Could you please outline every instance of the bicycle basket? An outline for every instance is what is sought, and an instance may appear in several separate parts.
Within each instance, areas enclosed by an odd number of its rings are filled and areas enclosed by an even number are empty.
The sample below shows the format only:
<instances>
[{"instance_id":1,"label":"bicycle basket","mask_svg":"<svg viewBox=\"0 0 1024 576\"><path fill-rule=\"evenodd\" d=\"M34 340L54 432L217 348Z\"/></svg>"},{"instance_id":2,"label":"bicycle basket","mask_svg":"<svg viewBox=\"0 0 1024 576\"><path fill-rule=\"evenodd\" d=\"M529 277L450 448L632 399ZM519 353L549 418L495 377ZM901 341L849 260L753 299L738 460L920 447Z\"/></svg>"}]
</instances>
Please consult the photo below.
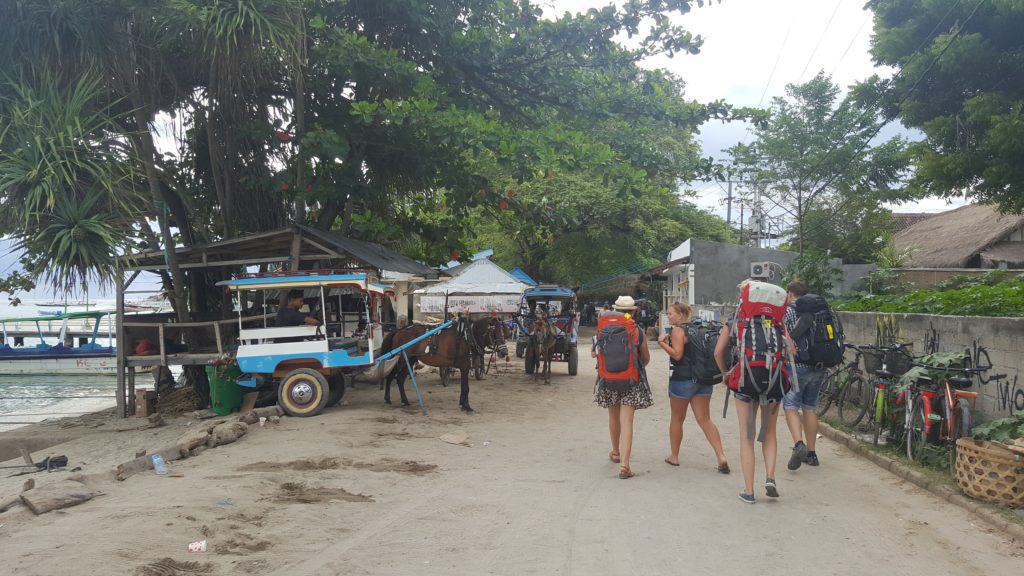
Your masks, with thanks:
<instances>
[{"instance_id":1,"label":"bicycle basket","mask_svg":"<svg viewBox=\"0 0 1024 576\"><path fill-rule=\"evenodd\" d=\"M896 375L902 375L909 371L912 366L913 357L908 349L890 350L885 353L885 363L888 370Z\"/></svg>"},{"instance_id":2,"label":"bicycle basket","mask_svg":"<svg viewBox=\"0 0 1024 576\"><path fill-rule=\"evenodd\" d=\"M862 357L865 373L873 374L882 368L882 361L883 357L880 351L863 350Z\"/></svg>"}]
</instances>

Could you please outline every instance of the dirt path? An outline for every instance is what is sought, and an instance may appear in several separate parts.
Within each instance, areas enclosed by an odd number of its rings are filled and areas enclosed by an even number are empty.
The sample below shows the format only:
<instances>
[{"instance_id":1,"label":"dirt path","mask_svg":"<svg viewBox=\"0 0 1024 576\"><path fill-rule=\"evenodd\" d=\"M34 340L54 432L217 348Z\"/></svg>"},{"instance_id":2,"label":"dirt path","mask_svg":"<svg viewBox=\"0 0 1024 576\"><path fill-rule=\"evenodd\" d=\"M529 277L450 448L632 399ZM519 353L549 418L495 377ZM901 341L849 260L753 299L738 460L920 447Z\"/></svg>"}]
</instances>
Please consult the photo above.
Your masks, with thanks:
<instances>
[{"instance_id":1,"label":"dirt path","mask_svg":"<svg viewBox=\"0 0 1024 576\"><path fill-rule=\"evenodd\" d=\"M579 377L567 377L564 363L554 365L552 385L536 383L516 364L513 371L472 384L471 401L478 413L470 416L457 411L458 387L441 388L436 374L421 378L430 415L382 404L382 392L365 385L347 394L345 404L313 419L285 419L276 427L256 428L240 442L171 465L181 478L140 475L104 488L108 494L78 507L34 518L26 510L0 515L0 573L21 575L166 574L356 575L363 574L525 574L552 575L712 573L716 574L789 573L860 574L877 570L895 574L1012 574L1024 565L1022 549L977 523L967 513L904 482L823 439L818 443L822 466L787 472L780 454L779 499L746 506L735 498L741 486L734 414L722 421L720 390L711 404L735 472L727 477L715 472L713 455L698 427L688 420L681 467L666 466L668 405L664 390L665 356L656 351L650 372L655 383L656 406L638 413L633 480L618 480L616 466L609 462L605 412L591 403L594 372L590 361L581 362ZM185 418L159 430L116 433L106 449L96 435L60 447L74 460L87 453L91 467L131 456L135 449L183 432ZM439 435L465 431L469 446L446 444ZM206 538L210 550L199 555L186 552L187 543ZM6 494L13 480L2 480L0 495Z\"/></svg>"}]
</instances>

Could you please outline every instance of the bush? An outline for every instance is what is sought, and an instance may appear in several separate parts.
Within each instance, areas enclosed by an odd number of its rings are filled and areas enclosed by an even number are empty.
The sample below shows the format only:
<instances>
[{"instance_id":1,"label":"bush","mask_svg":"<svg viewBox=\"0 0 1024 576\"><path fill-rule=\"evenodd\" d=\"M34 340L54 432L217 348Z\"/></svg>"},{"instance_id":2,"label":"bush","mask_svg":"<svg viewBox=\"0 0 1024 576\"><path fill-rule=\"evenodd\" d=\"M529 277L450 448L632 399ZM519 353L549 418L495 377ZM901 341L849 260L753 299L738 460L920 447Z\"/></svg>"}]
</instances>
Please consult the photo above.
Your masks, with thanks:
<instances>
[{"instance_id":1,"label":"bush","mask_svg":"<svg viewBox=\"0 0 1024 576\"><path fill-rule=\"evenodd\" d=\"M836 282L842 278L842 271L833 265L829 255L820 253L806 252L792 261L786 268L783 286L794 280L798 280L804 283L810 292L831 299L832 295L832 289Z\"/></svg>"},{"instance_id":2,"label":"bush","mask_svg":"<svg viewBox=\"0 0 1024 576\"><path fill-rule=\"evenodd\" d=\"M987 283L996 281L1001 276L990 274L978 279L972 279L960 288L949 288L944 291L934 290L920 290L901 295L867 295L834 303L837 310L853 311L896 313L915 313L949 315L1024 317L1024 279L1016 278L1000 281L991 286Z\"/></svg>"}]
</instances>

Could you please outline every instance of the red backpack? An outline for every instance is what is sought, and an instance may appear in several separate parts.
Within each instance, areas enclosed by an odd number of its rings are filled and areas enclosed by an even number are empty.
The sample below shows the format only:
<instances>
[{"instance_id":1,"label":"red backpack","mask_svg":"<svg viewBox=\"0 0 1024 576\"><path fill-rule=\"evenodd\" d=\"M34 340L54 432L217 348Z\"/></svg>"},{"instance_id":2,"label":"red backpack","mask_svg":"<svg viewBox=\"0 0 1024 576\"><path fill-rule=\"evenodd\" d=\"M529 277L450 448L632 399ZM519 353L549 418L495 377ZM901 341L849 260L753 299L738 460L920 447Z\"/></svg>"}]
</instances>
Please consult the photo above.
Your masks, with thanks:
<instances>
[{"instance_id":1,"label":"red backpack","mask_svg":"<svg viewBox=\"0 0 1024 576\"><path fill-rule=\"evenodd\" d=\"M735 344L736 362L729 377L728 386L734 392L740 392L764 402L777 385L783 393L787 390L789 377L786 362L788 354L784 337L783 320L786 308L787 293L784 289L769 283L750 281L742 284L739 307L732 325L732 334Z\"/></svg>"},{"instance_id":2,"label":"red backpack","mask_svg":"<svg viewBox=\"0 0 1024 576\"><path fill-rule=\"evenodd\" d=\"M598 321L596 343L598 366L598 384L613 392L624 392L640 382L641 374L639 351L640 351L640 334L636 323L633 319L621 314L605 313Z\"/></svg>"}]
</instances>

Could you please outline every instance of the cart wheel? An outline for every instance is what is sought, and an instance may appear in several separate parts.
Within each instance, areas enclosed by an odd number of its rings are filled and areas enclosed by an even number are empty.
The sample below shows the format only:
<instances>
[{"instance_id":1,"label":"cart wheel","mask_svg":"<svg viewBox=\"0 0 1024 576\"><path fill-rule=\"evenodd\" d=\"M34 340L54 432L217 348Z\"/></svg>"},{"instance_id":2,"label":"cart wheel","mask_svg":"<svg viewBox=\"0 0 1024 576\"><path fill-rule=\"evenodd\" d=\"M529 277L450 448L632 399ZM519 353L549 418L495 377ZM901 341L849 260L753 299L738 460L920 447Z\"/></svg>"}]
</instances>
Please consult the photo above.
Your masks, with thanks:
<instances>
[{"instance_id":1,"label":"cart wheel","mask_svg":"<svg viewBox=\"0 0 1024 576\"><path fill-rule=\"evenodd\" d=\"M573 376L577 375L578 371L578 348L575 346L571 346L568 352L568 374Z\"/></svg>"},{"instance_id":2,"label":"cart wheel","mask_svg":"<svg viewBox=\"0 0 1024 576\"><path fill-rule=\"evenodd\" d=\"M451 368L440 368L439 371L441 382L443 387L447 387L451 382L452 372L455 371Z\"/></svg>"},{"instance_id":3,"label":"cart wheel","mask_svg":"<svg viewBox=\"0 0 1024 576\"><path fill-rule=\"evenodd\" d=\"M312 416L320 413L327 404L330 391L326 378L318 371L306 368L301 368L293 371L284 377L280 383L278 393L278 403L288 416Z\"/></svg>"},{"instance_id":4,"label":"cart wheel","mask_svg":"<svg viewBox=\"0 0 1024 576\"><path fill-rule=\"evenodd\" d=\"M325 407L332 407L338 404L344 396L346 387L344 377L344 376L340 374L333 377L329 380L330 391L329 391L327 403Z\"/></svg>"},{"instance_id":5,"label":"cart wheel","mask_svg":"<svg viewBox=\"0 0 1024 576\"><path fill-rule=\"evenodd\" d=\"M525 374L533 374L535 370L535 366L536 362L534 351L532 347L528 347L525 352Z\"/></svg>"},{"instance_id":6,"label":"cart wheel","mask_svg":"<svg viewBox=\"0 0 1024 576\"><path fill-rule=\"evenodd\" d=\"M525 354L526 348L525 343L517 342L515 351L518 358L523 358Z\"/></svg>"}]
</instances>

